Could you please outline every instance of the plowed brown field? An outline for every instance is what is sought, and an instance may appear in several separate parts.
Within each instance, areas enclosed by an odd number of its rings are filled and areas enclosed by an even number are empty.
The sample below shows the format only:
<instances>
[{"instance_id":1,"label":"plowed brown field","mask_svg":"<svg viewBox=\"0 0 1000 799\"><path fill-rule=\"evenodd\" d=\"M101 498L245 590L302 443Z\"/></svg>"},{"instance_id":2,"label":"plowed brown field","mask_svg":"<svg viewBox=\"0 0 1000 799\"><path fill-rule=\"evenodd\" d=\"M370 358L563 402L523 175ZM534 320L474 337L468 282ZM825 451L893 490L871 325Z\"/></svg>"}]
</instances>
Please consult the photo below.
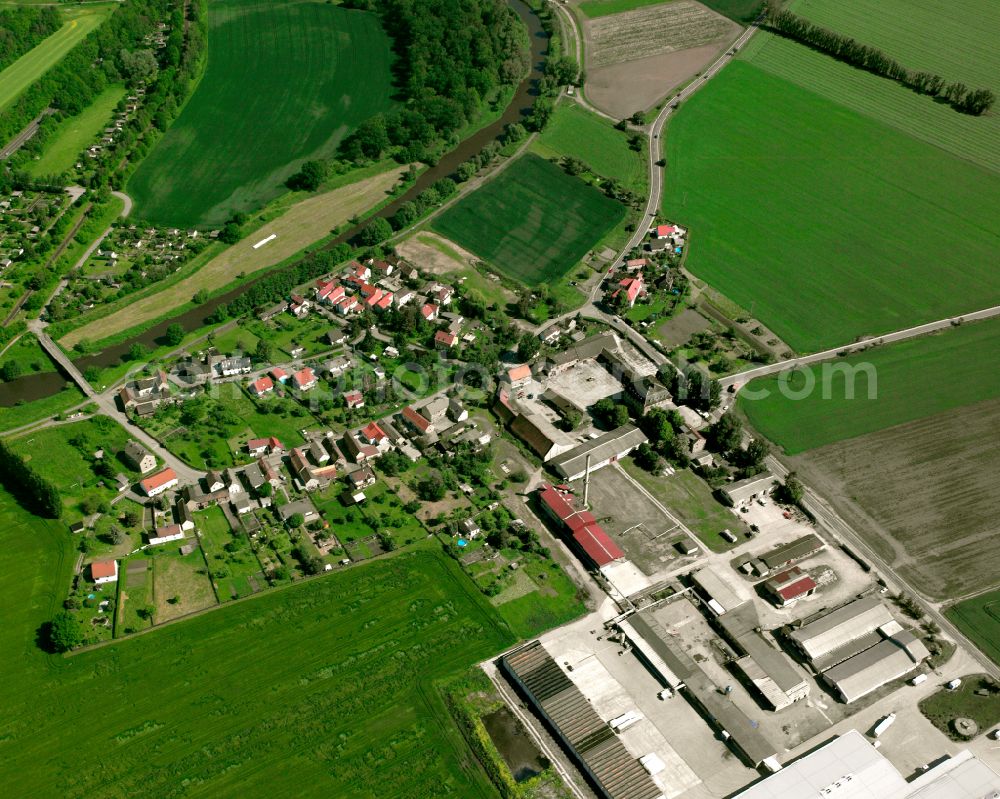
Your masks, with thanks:
<instances>
[{"instance_id":1,"label":"plowed brown field","mask_svg":"<svg viewBox=\"0 0 1000 799\"><path fill-rule=\"evenodd\" d=\"M940 599L956 599L1000 584L1000 518L997 501L1000 478L1000 449L995 445L1000 424L1000 400L990 400L809 451L790 460L808 482L832 501L838 510L881 556L926 595Z\"/></svg>"}]
</instances>

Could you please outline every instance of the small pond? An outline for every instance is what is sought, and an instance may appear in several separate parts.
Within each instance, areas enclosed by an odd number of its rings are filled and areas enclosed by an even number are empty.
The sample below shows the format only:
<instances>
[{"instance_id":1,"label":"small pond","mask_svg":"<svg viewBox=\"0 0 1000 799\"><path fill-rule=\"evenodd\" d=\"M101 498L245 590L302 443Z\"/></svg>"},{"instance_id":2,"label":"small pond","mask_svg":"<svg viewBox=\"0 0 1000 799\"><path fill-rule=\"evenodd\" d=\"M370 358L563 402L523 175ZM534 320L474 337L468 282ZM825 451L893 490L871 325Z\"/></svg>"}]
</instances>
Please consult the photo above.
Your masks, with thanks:
<instances>
[{"instance_id":1,"label":"small pond","mask_svg":"<svg viewBox=\"0 0 1000 799\"><path fill-rule=\"evenodd\" d=\"M540 752L534 741L528 734L521 723L506 706L482 718L485 727L491 739L508 766L516 782L524 782L538 775L548 767L549 762Z\"/></svg>"}]
</instances>

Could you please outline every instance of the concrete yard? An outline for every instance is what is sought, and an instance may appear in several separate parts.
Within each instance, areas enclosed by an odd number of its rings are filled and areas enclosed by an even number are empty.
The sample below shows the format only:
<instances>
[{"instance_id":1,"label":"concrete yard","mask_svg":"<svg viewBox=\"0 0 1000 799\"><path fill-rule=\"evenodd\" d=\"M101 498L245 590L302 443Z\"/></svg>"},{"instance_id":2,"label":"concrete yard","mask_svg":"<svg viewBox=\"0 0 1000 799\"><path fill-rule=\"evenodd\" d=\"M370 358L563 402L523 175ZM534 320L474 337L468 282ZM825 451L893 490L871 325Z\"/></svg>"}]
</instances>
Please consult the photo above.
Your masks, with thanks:
<instances>
[{"instance_id":1,"label":"concrete yard","mask_svg":"<svg viewBox=\"0 0 1000 799\"><path fill-rule=\"evenodd\" d=\"M591 406L601 399L615 395L623 391L623 386L607 369L595 360L591 359L579 362L571 368L548 379L547 387L570 400L579 407L585 409Z\"/></svg>"},{"instance_id":2,"label":"concrete yard","mask_svg":"<svg viewBox=\"0 0 1000 799\"><path fill-rule=\"evenodd\" d=\"M660 700L657 696L662 687L631 652L627 652L611 639L597 640L605 632L600 624L604 621L592 615L541 638L543 644L565 671L568 663L572 668L567 674L593 704L594 708L603 719L609 720L629 710L637 710L645 719L622 733L621 738L627 749L638 757L654 751L668 767L658 777L667 796L685 798L726 796L758 775L739 761L682 697Z\"/></svg>"},{"instance_id":3,"label":"concrete yard","mask_svg":"<svg viewBox=\"0 0 1000 799\"><path fill-rule=\"evenodd\" d=\"M592 473L590 480L589 503L592 511L605 529L626 553L629 558L654 582L663 579L683 562L681 556L674 544L687 534L677 519L671 517L614 465ZM578 497L583 497L583 480L571 484Z\"/></svg>"}]
</instances>

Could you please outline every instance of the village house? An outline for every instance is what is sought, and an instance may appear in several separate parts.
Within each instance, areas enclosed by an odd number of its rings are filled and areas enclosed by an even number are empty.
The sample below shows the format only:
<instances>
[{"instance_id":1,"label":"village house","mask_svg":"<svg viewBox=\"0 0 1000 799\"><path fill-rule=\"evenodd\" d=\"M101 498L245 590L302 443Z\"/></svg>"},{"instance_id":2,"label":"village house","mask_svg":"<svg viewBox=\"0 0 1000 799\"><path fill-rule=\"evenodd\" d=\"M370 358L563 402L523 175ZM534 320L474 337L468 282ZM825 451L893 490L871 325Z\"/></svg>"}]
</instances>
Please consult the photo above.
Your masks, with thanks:
<instances>
[{"instance_id":1,"label":"village house","mask_svg":"<svg viewBox=\"0 0 1000 799\"><path fill-rule=\"evenodd\" d=\"M364 398L362 392L359 390L351 390L343 394L346 406L349 409L360 408L364 407Z\"/></svg>"},{"instance_id":2,"label":"village house","mask_svg":"<svg viewBox=\"0 0 1000 799\"><path fill-rule=\"evenodd\" d=\"M249 387L250 393L258 397L262 396L274 390L274 382L270 377L264 376L252 382Z\"/></svg>"},{"instance_id":3,"label":"village house","mask_svg":"<svg viewBox=\"0 0 1000 799\"><path fill-rule=\"evenodd\" d=\"M213 365L217 373L223 377L231 377L245 374L249 374L252 369L252 363L250 357L234 357L215 360Z\"/></svg>"},{"instance_id":4,"label":"village house","mask_svg":"<svg viewBox=\"0 0 1000 799\"><path fill-rule=\"evenodd\" d=\"M448 350L456 345L458 338L456 334L448 331L440 330L436 332L434 339L435 347L438 350Z\"/></svg>"},{"instance_id":5,"label":"village house","mask_svg":"<svg viewBox=\"0 0 1000 799\"><path fill-rule=\"evenodd\" d=\"M174 506L174 516L177 524L179 524L182 530L186 532L195 529L195 524L193 515L187 504L182 499L178 499Z\"/></svg>"},{"instance_id":6,"label":"village house","mask_svg":"<svg viewBox=\"0 0 1000 799\"><path fill-rule=\"evenodd\" d=\"M303 521L307 524L318 519L319 515L311 501L303 499L288 503L278 509L279 515L284 523L287 525L296 514L301 514Z\"/></svg>"},{"instance_id":7,"label":"village house","mask_svg":"<svg viewBox=\"0 0 1000 799\"><path fill-rule=\"evenodd\" d=\"M624 295L626 304L630 308L634 306L638 298L646 293L644 281L641 272L635 277L627 277L620 280L618 284L619 288L612 293L613 298Z\"/></svg>"},{"instance_id":8,"label":"village house","mask_svg":"<svg viewBox=\"0 0 1000 799\"><path fill-rule=\"evenodd\" d=\"M179 481L175 472L172 468L168 467L157 473L140 481L140 486L143 492L146 496L151 498L157 496L165 491L178 485Z\"/></svg>"},{"instance_id":9,"label":"village house","mask_svg":"<svg viewBox=\"0 0 1000 799\"><path fill-rule=\"evenodd\" d=\"M437 320L439 309L437 305L429 303L425 303L421 308L421 316L427 321L431 322Z\"/></svg>"},{"instance_id":10,"label":"village house","mask_svg":"<svg viewBox=\"0 0 1000 799\"><path fill-rule=\"evenodd\" d=\"M532 373L530 365L523 364L512 368L505 373L504 378L507 383L509 383L512 391L517 392L522 390L532 381Z\"/></svg>"},{"instance_id":11,"label":"village house","mask_svg":"<svg viewBox=\"0 0 1000 799\"><path fill-rule=\"evenodd\" d=\"M293 387L301 391L306 391L314 388L317 384L317 379L311 367L306 367L292 375L292 383Z\"/></svg>"},{"instance_id":12,"label":"village house","mask_svg":"<svg viewBox=\"0 0 1000 799\"><path fill-rule=\"evenodd\" d=\"M118 564L116 560L103 560L101 561L95 561L90 564L90 571L92 580L95 584L101 585L118 581Z\"/></svg>"},{"instance_id":13,"label":"village house","mask_svg":"<svg viewBox=\"0 0 1000 799\"><path fill-rule=\"evenodd\" d=\"M184 539L184 532L179 524L171 524L155 528L154 532L147 535L149 545L160 545L174 541Z\"/></svg>"},{"instance_id":14,"label":"village house","mask_svg":"<svg viewBox=\"0 0 1000 799\"><path fill-rule=\"evenodd\" d=\"M280 440L272 436L273 437L250 439L247 443L247 451L254 456L259 456L269 454L281 454L286 450Z\"/></svg>"},{"instance_id":15,"label":"village house","mask_svg":"<svg viewBox=\"0 0 1000 799\"><path fill-rule=\"evenodd\" d=\"M288 374L282 367L273 367L268 373L271 378L275 381L284 384L288 379Z\"/></svg>"},{"instance_id":16,"label":"village house","mask_svg":"<svg viewBox=\"0 0 1000 799\"><path fill-rule=\"evenodd\" d=\"M129 440L125 446L123 452L123 459L132 467L144 475L156 468L156 458L144 447L135 440Z\"/></svg>"},{"instance_id":17,"label":"village house","mask_svg":"<svg viewBox=\"0 0 1000 799\"><path fill-rule=\"evenodd\" d=\"M347 478L353 490L361 490L372 485L376 482L376 477L370 466L366 465L348 474Z\"/></svg>"}]
</instances>

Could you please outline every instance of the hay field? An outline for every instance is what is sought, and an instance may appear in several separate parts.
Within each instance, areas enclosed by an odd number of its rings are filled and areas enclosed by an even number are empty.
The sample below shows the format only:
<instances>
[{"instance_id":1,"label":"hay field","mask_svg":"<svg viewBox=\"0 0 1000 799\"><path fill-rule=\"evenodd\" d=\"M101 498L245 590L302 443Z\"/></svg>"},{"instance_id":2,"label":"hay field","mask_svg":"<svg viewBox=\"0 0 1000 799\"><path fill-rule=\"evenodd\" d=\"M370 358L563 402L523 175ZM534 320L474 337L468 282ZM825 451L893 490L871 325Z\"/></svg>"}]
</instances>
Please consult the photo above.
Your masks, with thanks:
<instances>
[{"instance_id":1,"label":"hay field","mask_svg":"<svg viewBox=\"0 0 1000 799\"><path fill-rule=\"evenodd\" d=\"M470 665L509 646L515 640L493 610L450 561L435 548L406 553L224 607L201 616L68 659L43 655L35 648L35 629L55 612L63 596L72 560L66 529L27 518L0 497L3 543L0 559L7 577L0 589L5 609L0 689L4 712L0 727L0 779L26 796L108 797L188 795L251 796L264 784L273 796L456 796L485 799L496 794L453 724L434 682L463 673ZM95 702L101 704L100 722L94 719Z\"/></svg>"},{"instance_id":2,"label":"hay field","mask_svg":"<svg viewBox=\"0 0 1000 799\"><path fill-rule=\"evenodd\" d=\"M63 11L66 21L62 27L5 69L0 74L0 111L4 110L26 89L52 67L56 65L67 53L108 18L117 4L92 5Z\"/></svg>"},{"instance_id":3,"label":"hay field","mask_svg":"<svg viewBox=\"0 0 1000 799\"><path fill-rule=\"evenodd\" d=\"M1000 427L1000 399L993 399L817 449L790 459L805 480L834 503L836 508L870 545L921 592L940 600L994 587L1000 582L996 564L1000 563L1000 519L996 512L996 486L1000 468L1000 451L996 446L996 432Z\"/></svg>"},{"instance_id":4,"label":"hay field","mask_svg":"<svg viewBox=\"0 0 1000 799\"><path fill-rule=\"evenodd\" d=\"M782 447L787 454L794 454L990 399L1000 398L1000 380L996 374L995 354L1000 351L1000 319L993 319L870 350L836 362L810 366L808 379L800 369L789 377L771 376L754 380L738 396L739 407L757 430ZM802 399L796 398L809 381L817 387ZM854 370L849 381L842 367ZM869 388L873 388L877 398L869 400Z\"/></svg>"},{"instance_id":5,"label":"hay field","mask_svg":"<svg viewBox=\"0 0 1000 799\"><path fill-rule=\"evenodd\" d=\"M147 321L159 318L168 311L186 305L199 290L213 292L232 282L240 273L249 274L271 267L291 257L306 247L330 234L331 230L380 201L400 177L402 170L395 169L302 201L294 205L286 212L218 255L191 275L153 294L138 300L127 298L115 312L107 313L68 333L60 339L60 344L68 349L81 340L98 341ZM276 234L278 238L254 251L253 245L271 234Z\"/></svg>"},{"instance_id":6,"label":"hay field","mask_svg":"<svg viewBox=\"0 0 1000 799\"><path fill-rule=\"evenodd\" d=\"M648 6L587 20L585 30L588 70L675 51L716 43L733 36L738 28L735 24L692 0L677 0L670 3Z\"/></svg>"},{"instance_id":7,"label":"hay field","mask_svg":"<svg viewBox=\"0 0 1000 799\"><path fill-rule=\"evenodd\" d=\"M990 0L958 0L948 4L947 13L941 13L941 5L933 0L858 0L848 3L837 0L802 0L793 10L814 22L880 48L907 67L937 73L949 81L961 81L971 87L989 88L1000 95L1000 53L994 44L1000 36L1000 6ZM996 109L980 118L963 114L886 79L858 70L789 40L760 32L740 55L759 68L969 161L1000 172L1000 115Z\"/></svg>"},{"instance_id":8,"label":"hay field","mask_svg":"<svg viewBox=\"0 0 1000 799\"><path fill-rule=\"evenodd\" d=\"M374 15L329 4L291 0L219 0L209 5L209 48L211 55L205 74L182 113L131 178L127 190L137 203L132 216L158 224L182 227L217 227L237 211L253 211L282 193L284 182L306 159L331 156L342 139L362 121L392 106L389 40Z\"/></svg>"},{"instance_id":9,"label":"hay field","mask_svg":"<svg viewBox=\"0 0 1000 799\"><path fill-rule=\"evenodd\" d=\"M489 262L499 271L529 286L555 282L573 268L625 215L625 207L537 155L527 154L513 163L496 177L443 212L431 225L435 230Z\"/></svg>"},{"instance_id":10,"label":"hay field","mask_svg":"<svg viewBox=\"0 0 1000 799\"><path fill-rule=\"evenodd\" d=\"M666 216L692 228L687 268L753 314L798 352L810 352L845 344L862 335L876 335L1000 303L1000 276L994 266L1000 245L1000 231L994 222L1000 209L1000 176L740 60L734 62L685 103L666 131L667 174L663 207Z\"/></svg>"}]
</instances>

